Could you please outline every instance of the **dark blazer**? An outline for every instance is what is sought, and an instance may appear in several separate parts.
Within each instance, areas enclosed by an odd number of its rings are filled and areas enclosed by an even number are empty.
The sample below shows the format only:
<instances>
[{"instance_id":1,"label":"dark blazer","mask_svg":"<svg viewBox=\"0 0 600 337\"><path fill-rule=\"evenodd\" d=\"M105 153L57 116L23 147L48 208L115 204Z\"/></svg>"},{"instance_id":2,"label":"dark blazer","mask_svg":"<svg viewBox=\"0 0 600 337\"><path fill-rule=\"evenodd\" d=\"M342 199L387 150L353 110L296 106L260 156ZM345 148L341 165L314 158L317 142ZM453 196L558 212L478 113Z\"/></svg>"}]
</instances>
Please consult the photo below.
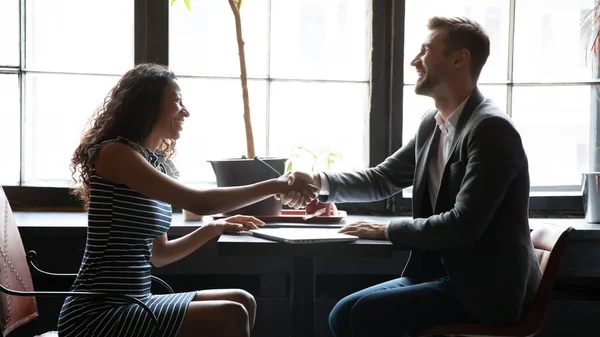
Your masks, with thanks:
<instances>
[{"instance_id":1,"label":"dark blazer","mask_svg":"<svg viewBox=\"0 0 600 337\"><path fill-rule=\"evenodd\" d=\"M530 184L527 159L519 134L508 117L476 88L466 103L457 123L450 153L444 169L437 199L432 209L428 191L428 163L431 153L436 151L440 132L434 117L438 110L431 110L425 114L413 139L376 167L349 173L325 173L330 185L330 195L321 197L329 202L365 202L385 199L396 194L406 187L413 186L413 220L393 220L389 226L389 239L397 248L413 250L402 275L426 281L448 275L465 307L474 319L489 323L507 323L520 319L524 305L531 301L541 280L541 271L532 246L528 221L529 192Z\"/></svg>"}]
</instances>

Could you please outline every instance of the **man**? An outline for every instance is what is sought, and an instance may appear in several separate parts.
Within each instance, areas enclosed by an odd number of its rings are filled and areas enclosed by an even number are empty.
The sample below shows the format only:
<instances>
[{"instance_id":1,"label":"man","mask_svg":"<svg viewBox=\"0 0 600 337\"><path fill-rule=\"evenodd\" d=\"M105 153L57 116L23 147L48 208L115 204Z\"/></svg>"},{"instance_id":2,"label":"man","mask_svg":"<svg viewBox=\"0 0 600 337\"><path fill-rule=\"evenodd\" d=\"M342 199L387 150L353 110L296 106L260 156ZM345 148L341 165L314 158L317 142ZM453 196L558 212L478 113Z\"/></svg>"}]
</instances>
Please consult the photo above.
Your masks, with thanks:
<instances>
[{"instance_id":1,"label":"man","mask_svg":"<svg viewBox=\"0 0 600 337\"><path fill-rule=\"evenodd\" d=\"M391 336L415 335L420 330L434 325L458 322L480 322L492 324L503 324L519 320L528 303L532 300L541 279L541 272L531 244L528 221L529 183L528 164L519 134L508 117L477 89L477 80L489 54L489 38L478 23L465 18L432 17L428 23L430 34L411 63L419 75L414 92L433 98L436 108L425 114L413 139L378 166L357 172L308 174L295 171L289 178L311 180L320 187L320 200L327 202L365 202L385 199L413 185L413 220L400 219L385 223L361 221L343 226L342 232L369 239L389 239L397 248L413 250L401 278L377 285L350 295L339 301L330 314L330 325L335 337ZM283 197L282 202L293 207L304 207L304 200L293 192Z\"/></svg>"}]
</instances>

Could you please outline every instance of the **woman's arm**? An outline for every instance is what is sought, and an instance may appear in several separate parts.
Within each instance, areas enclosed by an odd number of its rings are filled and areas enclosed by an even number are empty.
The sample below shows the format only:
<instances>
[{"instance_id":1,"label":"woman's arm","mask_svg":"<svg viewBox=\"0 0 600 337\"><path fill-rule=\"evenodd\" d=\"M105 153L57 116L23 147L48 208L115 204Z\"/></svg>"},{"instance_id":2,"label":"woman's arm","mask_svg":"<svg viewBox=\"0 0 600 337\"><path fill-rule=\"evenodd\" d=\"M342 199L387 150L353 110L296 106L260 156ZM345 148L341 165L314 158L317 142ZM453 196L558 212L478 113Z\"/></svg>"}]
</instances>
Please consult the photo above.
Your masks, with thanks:
<instances>
[{"instance_id":1,"label":"woman's arm","mask_svg":"<svg viewBox=\"0 0 600 337\"><path fill-rule=\"evenodd\" d=\"M161 267L179 260L189 255L215 237L224 233L235 232L245 229L254 229L265 224L262 221L251 216L238 215L214 221L213 221L182 237L172 240L168 240L167 234L165 233L153 241L152 254L151 261L154 266Z\"/></svg>"},{"instance_id":2,"label":"woman's arm","mask_svg":"<svg viewBox=\"0 0 600 337\"><path fill-rule=\"evenodd\" d=\"M291 190L301 191L305 198L311 200L315 199L317 195L317 187L306 182L298 180L292 185L288 185L286 178L274 179L243 186L198 190L190 188L154 168L143 156L130 146L117 142L107 144L101 148L96 163L96 171L98 175L107 180L117 183L121 183L126 185L149 198L156 199L200 215L221 213L240 208L255 203L275 194L284 194Z\"/></svg>"}]
</instances>

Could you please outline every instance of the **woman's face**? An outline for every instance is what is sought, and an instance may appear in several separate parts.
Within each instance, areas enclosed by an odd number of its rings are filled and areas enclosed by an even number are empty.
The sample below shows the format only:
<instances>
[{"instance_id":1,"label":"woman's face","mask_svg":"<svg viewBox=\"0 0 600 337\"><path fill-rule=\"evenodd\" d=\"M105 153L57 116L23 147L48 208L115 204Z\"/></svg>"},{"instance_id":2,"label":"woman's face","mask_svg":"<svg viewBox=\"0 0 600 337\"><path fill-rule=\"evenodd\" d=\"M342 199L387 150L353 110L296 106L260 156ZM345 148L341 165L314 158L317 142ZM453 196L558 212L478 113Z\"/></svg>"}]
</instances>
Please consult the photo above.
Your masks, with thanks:
<instances>
[{"instance_id":1,"label":"woman's face","mask_svg":"<svg viewBox=\"0 0 600 337\"><path fill-rule=\"evenodd\" d=\"M159 116L157 121L153 128L152 133L159 138L164 139L178 139L183 128L185 118L189 117L189 113L182 102L182 98L179 86L176 80L170 81L165 88L159 109Z\"/></svg>"}]
</instances>

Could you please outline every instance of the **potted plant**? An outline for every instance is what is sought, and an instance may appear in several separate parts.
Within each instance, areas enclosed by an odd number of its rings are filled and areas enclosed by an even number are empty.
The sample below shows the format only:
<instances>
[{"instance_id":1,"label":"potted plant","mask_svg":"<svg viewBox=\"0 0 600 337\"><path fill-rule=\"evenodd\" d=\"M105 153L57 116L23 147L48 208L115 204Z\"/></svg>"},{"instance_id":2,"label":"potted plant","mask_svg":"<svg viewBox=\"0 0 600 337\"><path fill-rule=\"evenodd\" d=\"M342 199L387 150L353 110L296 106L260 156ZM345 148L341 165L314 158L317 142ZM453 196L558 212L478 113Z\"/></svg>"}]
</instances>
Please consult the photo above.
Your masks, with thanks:
<instances>
[{"instance_id":1,"label":"potted plant","mask_svg":"<svg viewBox=\"0 0 600 337\"><path fill-rule=\"evenodd\" d=\"M290 158L286 163L286 172L290 172L294 170L312 173L332 170L332 166L342 160L342 155L328 148L325 148L318 151L316 153L302 146L297 146L291 151ZM318 216L322 215L329 216L337 214L337 206L333 203L324 203L316 199L307 205L305 209L307 214L314 214Z\"/></svg>"},{"instance_id":2,"label":"potted plant","mask_svg":"<svg viewBox=\"0 0 600 337\"><path fill-rule=\"evenodd\" d=\"M262 162L254 160L256 156L250 110L249 99L247 84L247 75L244 44L240 11L243 0L223 0L227 1L232 11L235 23L239 59L243 104L243 115L245 128L246 142L246 154L238 158L229 158L210 161L212 167L216 177L217 186L221 187L245 185L261 181L275 177L274 171ZM273 198L269 198L246 207L228 212L228 214L271 215L279 215L281 212L281 203ZM287 158L265 157L261 160L265 162L283 174ZM188 10L191 11L191 0L183 0L184 3ZM171 7L172 5L181 0L171 0Z\"/></svg>"}]
</instances>

